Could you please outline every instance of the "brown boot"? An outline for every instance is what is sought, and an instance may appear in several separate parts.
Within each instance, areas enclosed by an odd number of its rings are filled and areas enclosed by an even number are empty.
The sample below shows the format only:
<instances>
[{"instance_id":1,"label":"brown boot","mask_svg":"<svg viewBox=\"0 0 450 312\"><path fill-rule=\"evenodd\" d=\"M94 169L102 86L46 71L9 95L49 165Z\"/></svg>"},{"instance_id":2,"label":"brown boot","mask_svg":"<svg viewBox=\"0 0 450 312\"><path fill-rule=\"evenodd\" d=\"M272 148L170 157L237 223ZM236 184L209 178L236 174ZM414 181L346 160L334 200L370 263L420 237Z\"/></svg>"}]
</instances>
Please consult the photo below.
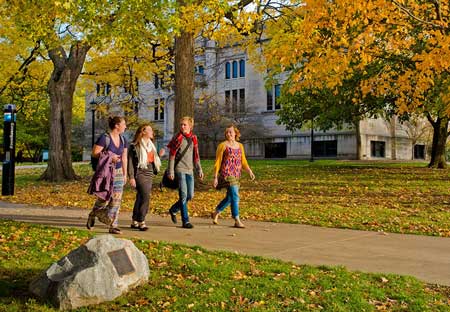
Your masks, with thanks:
<instances>
[{"instance_id":1,"label":"brown boot","mask_svg":"<svg viewBox=\"0 0 450 312\"><path fill-rule=\"evenodd\" d=\"M217 225L218 223L218 218L220 213L216 211L215 210L212 214L211 212L211 218L213 219L212 223L213 221L213 224Z\"/></svg>"}]
</instances>

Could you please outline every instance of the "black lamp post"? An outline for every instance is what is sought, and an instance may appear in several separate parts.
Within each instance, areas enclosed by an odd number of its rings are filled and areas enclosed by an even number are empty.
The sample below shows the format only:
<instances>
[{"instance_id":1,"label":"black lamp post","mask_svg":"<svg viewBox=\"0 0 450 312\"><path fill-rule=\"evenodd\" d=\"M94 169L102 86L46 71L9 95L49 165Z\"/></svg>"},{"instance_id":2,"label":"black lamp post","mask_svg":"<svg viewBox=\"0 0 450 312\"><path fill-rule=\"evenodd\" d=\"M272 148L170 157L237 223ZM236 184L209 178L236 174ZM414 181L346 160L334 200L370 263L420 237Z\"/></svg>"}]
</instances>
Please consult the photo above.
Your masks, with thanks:
<instances>
[{"instance_id":1,"label":"black lamp post","mask_svg":"<svg viewBox=\"0 0 450 312\"><path fill-rule=\"evenodd\" d=\"M313 147L314 137L314 119L315 118L311 117L311 128L310 141L311 139L310 147L311 151L310 152L310 160L308 161L313 162L314 160L314 151Z\"/></svg>"},{"instance_id":2,"label":"black lamp post","mask_svg":"<svg viewBox=\"0 0 450 312\"><path fill-rule=\"evenodd\" d=\"M91 143L91 147L93 147L95 142L95 114L97 107L97 103L95 99L93 98L90 103L90 106L92 114L92 134Z\"/></svg>"}]
</instances>

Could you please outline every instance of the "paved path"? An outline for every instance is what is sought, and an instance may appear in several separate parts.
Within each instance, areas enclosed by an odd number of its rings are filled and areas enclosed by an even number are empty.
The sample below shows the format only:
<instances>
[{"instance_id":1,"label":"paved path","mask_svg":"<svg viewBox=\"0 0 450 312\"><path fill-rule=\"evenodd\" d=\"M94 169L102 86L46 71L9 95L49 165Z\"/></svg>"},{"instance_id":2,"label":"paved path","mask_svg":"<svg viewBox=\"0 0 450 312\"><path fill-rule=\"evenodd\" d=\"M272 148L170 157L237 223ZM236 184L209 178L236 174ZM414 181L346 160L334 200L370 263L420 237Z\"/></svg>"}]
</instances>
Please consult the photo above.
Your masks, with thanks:
<instances>
[{"instance_id":1,"label":"paved path","mask_svg":"<svg viewBox=\"0 0 450 312\"><path fill-rule=\"evenodd\" d=\"M323 265L341 265L353 270L368 272L394 273L414 276L426 282L450 286L450 238L395 234L325 228L304 225L245 221L247 229L234 229L231 218L219 219L221 225L212 225L211 220L202 218L191 218L191 222L196 226L193 230L182 229L179 224L173 225L168 217L153 215L148 216L147 223L150 227L149 231L142 232L129 229L130 213L122 212L120 225L126 237L137 237L149 240L159 240L201 246L210 250L224 250L285 260L300 264ZM0 202L0 218L18 220L55 226L85 228L87 210L64 208L44 208ZM100 233L107 233L107 227L98 223L94 230Z\"/></svg>"}]
</instances>

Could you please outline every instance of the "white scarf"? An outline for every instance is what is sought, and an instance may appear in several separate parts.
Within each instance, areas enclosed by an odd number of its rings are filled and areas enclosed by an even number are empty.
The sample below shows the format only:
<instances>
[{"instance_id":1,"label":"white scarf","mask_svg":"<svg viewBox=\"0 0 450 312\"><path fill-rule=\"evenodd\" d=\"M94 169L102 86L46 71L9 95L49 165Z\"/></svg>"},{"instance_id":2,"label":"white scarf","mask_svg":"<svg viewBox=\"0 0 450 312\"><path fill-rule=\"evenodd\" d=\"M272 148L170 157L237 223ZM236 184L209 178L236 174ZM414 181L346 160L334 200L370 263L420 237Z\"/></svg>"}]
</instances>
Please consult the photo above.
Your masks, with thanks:
<instances>
[{"instance_id":1,"label":"white scarf","mask_svg":"<svg viewBox=\"0 0 450 312\"><path fill-rule=\"evenodd\" d=\"M145 169L148 167L147 153L153 151L154 157L154 164L158 172L160 169L161 165L161 161L158 155L158 153L155 146L150 138L147 142L143 139L142 138L140 143L136 148L138 159L138 168Z\"/></svg>"}]
</instances>

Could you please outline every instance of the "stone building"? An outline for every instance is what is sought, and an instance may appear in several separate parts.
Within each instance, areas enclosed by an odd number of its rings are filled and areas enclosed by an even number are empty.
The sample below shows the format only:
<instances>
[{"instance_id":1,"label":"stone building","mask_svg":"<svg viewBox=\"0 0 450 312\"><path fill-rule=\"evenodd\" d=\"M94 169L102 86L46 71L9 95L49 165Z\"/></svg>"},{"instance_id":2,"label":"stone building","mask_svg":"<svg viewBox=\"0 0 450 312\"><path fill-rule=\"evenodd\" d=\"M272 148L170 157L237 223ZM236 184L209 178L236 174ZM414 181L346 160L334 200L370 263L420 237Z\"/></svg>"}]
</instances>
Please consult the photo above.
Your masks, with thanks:
<instances>
[{"instance_id":1,"label":"stone building","mask_svg":"<svg viewBox=\"0 0 450 312\"><path fill-rule=\"evenodd\" d=\"M246 54L234 47L220 48L212 41L205 40L197 42L203 47L204 54L196 56L195 80L196 84L196 99L201 98L215 105L219 115L238 122L245 131L242 138L248 157L255 158L284 158L311 159L311 152L314 158L357 159L357 142L355 129L331 130L325 132L309 129L292 133L276 123L277 117L274 113L281 107L277 100L280 94L281 84L276 84L266 89L264 77L250 62ZM426 145L423 140L416 138L418 131L411 131L411 125L401 124L394 119L389 121L379 118L363 120L360 124L361 159L393 159L406 160L426 158ZM151 121L164 135L157 140L164 145L173 136L174 96L162 83L157 76L153 81L139 83L139 100L135 104L134 113L143 119ZM200 146L202 156L212 158L218 142L223 139L223 127L207 125L203 131L196 127L199 139L203 142ZM107 88L101 90L99 94L99 87L96 92L86 95L86 129L90 129L92 125L91 103L97 102L100 96L104 102L110 101ZM100 134L101 129L95 129L96 135ZM311 150L311 138L313 138L313 147ZM203 119L211 118L206 114ZM86 143L89 150L91 144ZM198 114L195 121L199 121ZM280 82L284 81L282 76Z\"/></svg>"}]
</instances>

